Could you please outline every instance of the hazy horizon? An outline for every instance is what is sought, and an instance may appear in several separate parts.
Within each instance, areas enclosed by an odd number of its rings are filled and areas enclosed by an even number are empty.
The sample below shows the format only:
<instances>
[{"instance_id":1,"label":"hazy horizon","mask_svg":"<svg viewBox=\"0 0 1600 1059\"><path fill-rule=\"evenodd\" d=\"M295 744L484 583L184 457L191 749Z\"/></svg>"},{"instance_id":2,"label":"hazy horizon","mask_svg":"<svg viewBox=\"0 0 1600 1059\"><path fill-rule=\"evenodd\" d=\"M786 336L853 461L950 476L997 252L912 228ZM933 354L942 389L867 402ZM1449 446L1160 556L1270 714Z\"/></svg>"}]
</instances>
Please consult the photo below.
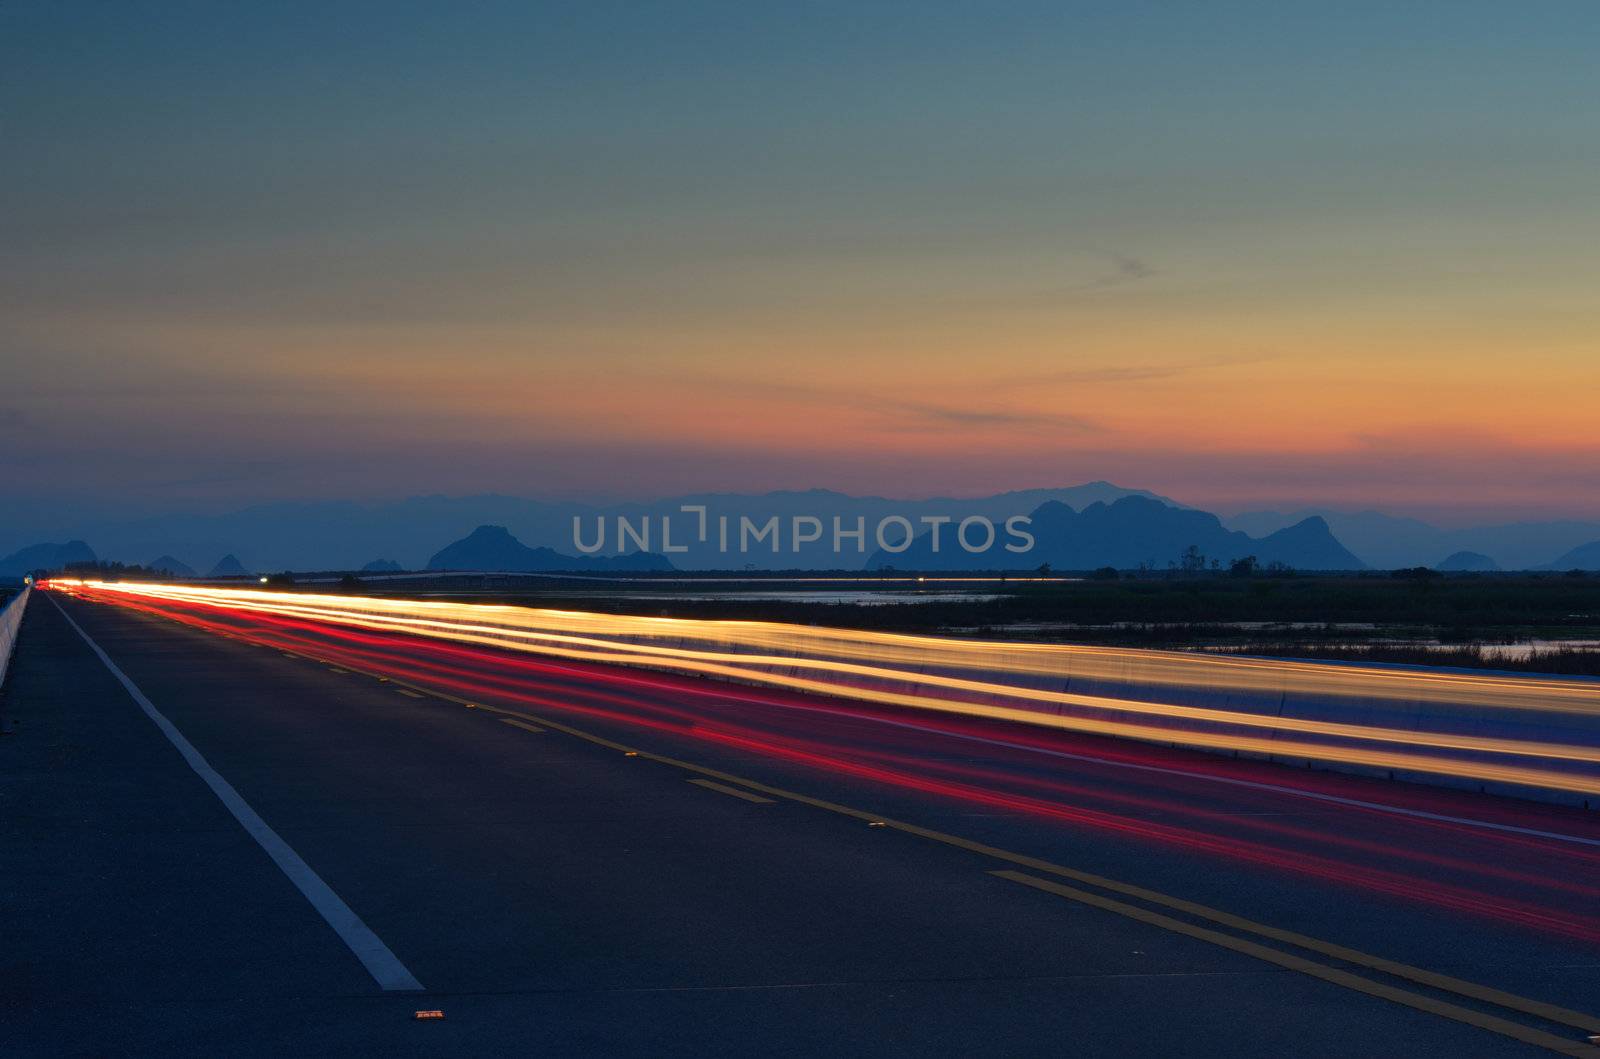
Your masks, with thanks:
<instances>
[{"instance_id":1,"label":"hazy horizon","mask_svg":"<svg viewBox=\"0 0 1600 1059\"><path fill-rule=\"evenodd\" d=\"M1371 513L1428 523L1443 530L1524 522L1600 522L1600 507L1561 509L1426 506L1321 502L1315 499L1286 499L1280 502L1214 504L1139 483L1102 479L1084 479L1044 485L1027 485L987 490L953 490L920 492L852 490L821 484L795 487L690 489L647 493L597 492L516 492L497 488L476 491L420 490L364 495L270 497L252 500L219 499L159 504L79 498L58 502L48 498L28 499L0 519L0 536L36 539L23 527L136 521L167 518L215 518L261 508L347 504L368 508L426 499L461 500L496 497L560 506L605 508L620 505L650 505L694 495L733 495L760 496L776 493L831 492L850 497L919 502L938 499L976 500L1012 492L1052 491L1103 481L1123 489L1148 492L1227 519L1272 511L1284 515L1322 511L1353 515Z\"/></svg>"},{"instance_id":2,"label":"hazy horizon","mask_svg":"<svg viewBox=\"0 0 1600 1059\"><path fill-rule=\"evenodd\" d=\"M0 519L0 558L42 543L86 542L101 558L138 564L171 555L201 571L229 552L264 570L348 569L382 557L419 569L433 553L482 525L506 525L525 545L548 547L572 557L586 550L577 544L574 516L579 516L585 540L624 514L634 526L660 525L665 515L677 524L674 540L681 545L695 518L677 505L698 498L736 525L742 515L758 522L769 517L818 516L825 526L837 515L848 526L859 515L873 526L889 514L906 514L914 522L925 514L987 515L997 523L1014 515L1032 515L1045 498L1063 499L1076 510L1136 492L1218 515L1226 528L1261 539L1299 522L1310 512L1328 515L1325 540L1377 568L1437 564L1456 552L1485 553L1508 569L1530 569L1553 563L1570 550L1600 539L1600 520L1534 518L1404 522L1383 521L1407 515L1320 508L1240 511L1214 510L1129 484L1099 481L1039 490L1007 503L1008 492L929 498L856 494L824 488L763 493L713 492L612 499L515 496L505 493L292 501L188 511L91 508L14 507ZM695 553L686 568L726 568L726 559ZM801 565L837 567L838 556L816 556L808 545ZM599 554L625 552L614 538Z\"/></svg>"}]
</instances>

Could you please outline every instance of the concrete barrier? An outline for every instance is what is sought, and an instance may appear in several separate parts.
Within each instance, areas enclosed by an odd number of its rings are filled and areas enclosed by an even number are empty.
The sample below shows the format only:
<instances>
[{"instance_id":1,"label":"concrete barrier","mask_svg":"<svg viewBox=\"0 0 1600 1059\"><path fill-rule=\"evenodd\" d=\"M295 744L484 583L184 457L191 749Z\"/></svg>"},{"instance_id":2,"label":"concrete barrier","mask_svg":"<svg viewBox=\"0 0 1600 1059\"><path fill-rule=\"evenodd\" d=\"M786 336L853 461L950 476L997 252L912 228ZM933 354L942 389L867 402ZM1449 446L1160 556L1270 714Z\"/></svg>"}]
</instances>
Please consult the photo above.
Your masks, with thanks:
<instances>
[{"instance_id":1,"label":"concrete barrier","mask_svg":"<svg viewBox=\"0 0 1600 1059\"><path fill-rule=\"evenodd\" d=\"M11 657L22 618L31 590L31 586L25 586L21 592L9 599L0 611L0 688L3 688Z\"/></svg>"}]
</instances>

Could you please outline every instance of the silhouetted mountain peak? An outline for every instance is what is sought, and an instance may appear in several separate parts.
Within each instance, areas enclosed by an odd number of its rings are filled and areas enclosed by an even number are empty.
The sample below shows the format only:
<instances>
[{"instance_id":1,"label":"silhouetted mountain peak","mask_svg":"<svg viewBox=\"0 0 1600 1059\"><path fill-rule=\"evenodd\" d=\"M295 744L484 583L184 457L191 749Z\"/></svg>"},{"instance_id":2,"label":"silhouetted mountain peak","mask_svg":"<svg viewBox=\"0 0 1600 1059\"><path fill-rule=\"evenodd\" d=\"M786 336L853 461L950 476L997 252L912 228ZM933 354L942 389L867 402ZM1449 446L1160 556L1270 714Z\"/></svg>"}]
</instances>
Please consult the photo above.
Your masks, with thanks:
<instances>
[{"instance_id":1,"label":"silhouetted mountain peak","mask_svg":"<svg viewBox=\"0 0 1600 1059\"><path fill-rule=\"evenodd\" d=\"M507 542L520 544L505 526L485 524L477 527L463 540L478 542Z\"/></svg>"},{"instance_id":2,"label":"silhouetted mountain peak","mask_svg":"<svg viewBox=\"0 0 1600 1059\"><path fill-rule=\"evenodd\" d=\"M1551 563L1545 565L1542 569L1563 570L1577 569L1588 570L1600 570L1600 539L1571 549Z\"/></svg>"},{"instance_id":3,"label":"silhouetted mountain peak","mask_svg":"<svg viewBox=\"0 0 1600 1059\"><path fill-rule=\"evenodd\" d=\"M1482 553L1462 550L1453 553L1437 564L1435 568L1440 571L1496 571L1500 569L1499 564L1491 557Z\"/></svg>"},{"instance_id":4,"label":"silhouetted mountain peak","mask_svg":"<svg viewBox=\"0 0 1600 1059\"><path fill-rule=\"evenodd\" d=\"M632 554L609 557L580 557L567 555L546 547L529 548L502 526L481 524L464 538L451 543L432 556L427 565L428 570L473 570L515 572L597 570L672 570L673 566L664 556L640 551Z\"/></svg>"},{"instance_id":5,"label":"silhouetted mountain peak","mask_svg":"<svg viewBox=\"0 0 1600 1059\"><path fill-rule=\"evenodd\" d=\"M206 576L213 577L246 576L250 573L235 555L229 553L221 558Z\"/></svg>"},{"instance_id":6,"label":"silhouetted mountain peak","mask_svg":"<svg viewBox=\"0 0 1600 1059\"><path fill-rule=\"evenodd\" d=\"M1330 527L1322 516L1310 516L1268 535L1262 540L1286 540L1319 538L1331 535Z\"/></svg>"},{"instance_id":7,"label":"silhouetted mountain peak","mask_svg":"<svg viewBox=\"0 0 1600 1059\"><path fill-rule=\"evenodd\" d=\"M197 576L196 571L181 561L170 555L163 555L144 564L147 570L165 573L175 577L188 578Z\"/></svg>"},{"instance_id":8,"label":"silhouetted mountain peak","mask_svg":"<svg viewBox=\"0 0 1600 1059\"><path fill-rule=\"evenodd\" d=\"M74 539L61 544L50 542L37 544L25 547L0 560L0 576L22 577L36 570L60 570L69 564L97 561L97 555L83 540Z\"/></svg>"}]
</instances>

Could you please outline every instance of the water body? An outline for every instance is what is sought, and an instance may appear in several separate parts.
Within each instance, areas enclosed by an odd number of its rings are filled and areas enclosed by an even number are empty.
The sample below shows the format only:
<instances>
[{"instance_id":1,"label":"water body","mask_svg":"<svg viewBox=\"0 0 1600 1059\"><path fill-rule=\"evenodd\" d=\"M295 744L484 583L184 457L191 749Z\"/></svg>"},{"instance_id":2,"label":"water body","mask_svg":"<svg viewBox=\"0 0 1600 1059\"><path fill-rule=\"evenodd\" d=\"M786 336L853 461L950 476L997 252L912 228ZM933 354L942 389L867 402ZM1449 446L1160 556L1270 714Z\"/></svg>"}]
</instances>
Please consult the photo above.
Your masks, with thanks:
<instances>
[{"instance_id":1,"label":"water body","mask_svg":"<svg viewBox=\"0 0 1600 1059\"><path fill-rule=\"evenodd\" d=\"M605 593L602 598L686 602L728 601L745 602L796 602L830 604L888 605L942 602L985 602L1003 598L998 593L973 593L953 591L873 590L778 590L774 591L747 591L703 592L691 594L659 593Z\"/></svg>"}]
</instances>

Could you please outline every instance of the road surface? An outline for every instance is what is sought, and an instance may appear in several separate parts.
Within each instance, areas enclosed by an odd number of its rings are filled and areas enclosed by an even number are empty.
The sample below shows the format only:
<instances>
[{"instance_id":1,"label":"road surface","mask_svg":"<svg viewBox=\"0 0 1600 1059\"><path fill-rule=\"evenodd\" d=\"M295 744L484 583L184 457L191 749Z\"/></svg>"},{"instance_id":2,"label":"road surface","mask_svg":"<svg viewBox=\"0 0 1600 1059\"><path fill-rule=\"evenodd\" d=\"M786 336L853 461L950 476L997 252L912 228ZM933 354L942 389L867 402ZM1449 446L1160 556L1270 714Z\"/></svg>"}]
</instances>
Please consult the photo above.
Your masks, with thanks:
<instances>
[{"instance_id":1,"label":"road surface","mask_svg":"<svg viewBox=\"0 0 1600 1059\"><path fill-rule=\"evenodd\" d=\"M1600 984L1600 825L1581 811L956 718L939 718L651 672L570 663L239 614L157 613L49 593L31 603L3 706L19 729L0 743L0 918L0 1054L745 1055L1352 1056L1596 1054Z\"/></svg>"}]
</instances>

